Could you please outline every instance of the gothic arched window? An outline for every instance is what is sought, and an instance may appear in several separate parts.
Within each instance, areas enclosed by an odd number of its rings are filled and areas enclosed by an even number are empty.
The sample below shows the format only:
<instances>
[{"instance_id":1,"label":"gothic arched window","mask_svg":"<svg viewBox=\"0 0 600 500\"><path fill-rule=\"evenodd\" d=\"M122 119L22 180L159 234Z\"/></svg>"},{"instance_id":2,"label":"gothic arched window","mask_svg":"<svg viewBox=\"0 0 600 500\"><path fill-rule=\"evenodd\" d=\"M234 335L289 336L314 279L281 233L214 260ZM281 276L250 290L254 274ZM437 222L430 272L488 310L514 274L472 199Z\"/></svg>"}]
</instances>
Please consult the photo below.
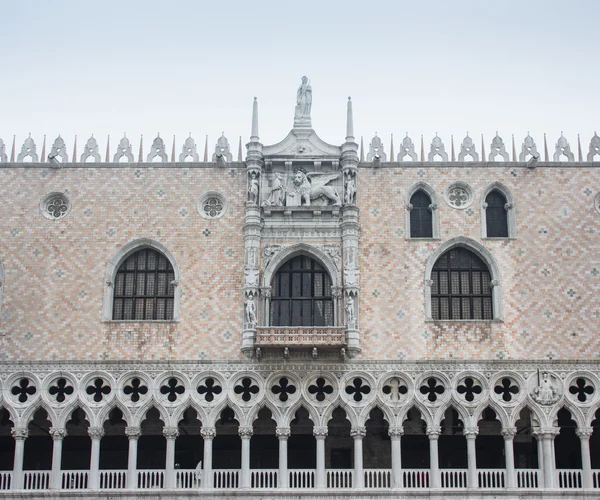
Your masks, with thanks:
<instances>
[{"instance_id":1,"label":"gothic arched window","mask_svg":"<svg viewBox=\"0 0 600 500\"><path fill-rule=\"evenodd\" d=\"M509 236L508 227L508 216L506 207L507 201L505 196L498 190L494 189L489 193L485 199L486 206L486 233L488 238L506 238Z\"/></svg>"},{"instance_id":2,"label":"gothic arched window","mask_svg":"<svg viewBox=\"0 0 600 500\"><path fill-rule=\"evenodd\" d=\"M414 193L410 199L410 203L412 207L410 211L410 238L433 238L433 215L430 206L432 203L431 199L425 191L419 189Z\"/></svg>"},{"instance_id":3,"label":"gothic arched window","mask_svg":"<svg viewBox=\"0 0 600 500\"><path fill-rule=\"evenodd\" d=\"M144 248L128 256L120 265L116 274L114 282L113 309L113 320L172 320L174 315L174 286L175 274L172 264L162 253L150 248Z\"/></svg>"},{"instance_id":4,"label":"gothic arched window","mask_svg":"<svg viewBox=\"0 0 600 500\"><path fill-rule=\"evenodd\" d=\"M290 259L279 268L273 279L270 318L271 326L334 326L334 307L331 290L331 279L324 267L315 260L305 255L300 255Z\"/></svg>"},{"instance_id":5,"label":"gothic arched window","mask_svg":"<svg viewBox=\"0 0 600 500\"><path fill-rule=\"evenodd\" d=\"M442 254L433 266L431 276L431 314L433 320L490 320L494 318L492 294L491 277L488 267L474 252L462 247L454 247Z\"/></svg>"}]
</instances>

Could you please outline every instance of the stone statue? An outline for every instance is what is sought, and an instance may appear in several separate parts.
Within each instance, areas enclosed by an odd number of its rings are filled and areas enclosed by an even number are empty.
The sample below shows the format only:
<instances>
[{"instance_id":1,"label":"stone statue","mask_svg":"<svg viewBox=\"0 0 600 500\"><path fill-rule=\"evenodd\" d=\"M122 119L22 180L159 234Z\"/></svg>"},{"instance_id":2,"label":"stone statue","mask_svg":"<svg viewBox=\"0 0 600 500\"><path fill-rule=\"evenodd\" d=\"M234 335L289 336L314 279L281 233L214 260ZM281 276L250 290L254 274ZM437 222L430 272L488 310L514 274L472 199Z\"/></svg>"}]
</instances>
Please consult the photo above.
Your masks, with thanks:
<instances>
[{"instance_id":1,"label":"stone statue","mask_svg":"<svg viewBox=\"0 0 600 500\"><path fill-rule=\"evenodd\" d=\"M552 384L548 372L543 371L541 381L538 370L538 385L533 392L533 399L540 404L545 405L553 404L557 402L560 396L556 385Z\"/></svg>"},{"instance_id":2,"label":"stone statue","mask_svg":"<svg viewBox=\"0 0 600 500\"><path fill-rule=\"evenodd\" d=\"M245 308L246 322L249 328L255 328L257 323L256 312L256 306L254 300L253 294L251 292L245 302Z\"/></svg>"},{"instance_id":3,"label":"stone statue","mask_svg":"<svg viewBox=\"0 0 600 500\"><path fill-rule=\"evenodd\" d=\"M249 184L248 191L248 200L249 204L254 204L254 205L258 204L259 196L259 184L256 172L252 172Z\"/></svg>"},{"instance_id":4,"label":"stone statue","mask_svg":"<svg viewBox=\"0 0 600 500\"><path fill-rule=\"evenodd\" d=\"M356 184L354 179L352 176L348 176L345 185L345 191L344 198L345 204L350 205L355 204L356 188Z\"/></svg>"},{"instance_id":5,"label":"stone statue","mask_svg":"<svg viewBox=\"0 0 600 500\"><path fill-rule=\"evenodd\" d=\"M326 184L339 177L340 173L307 173L305 169L301 167L294 170L294 175L293 179L294 191L288 194L295 202L291 205L298 206L311 206L311 200L321 197L325 197L329 202L335 206L341 206L341 200L335 188L326 185Z\"/></svg>"},{"instance_id":6,"label":"stone statue","mask_svg":"<svg viewBox=\"0 0 600 500\"><path fill-rule=\"evenodd\" d=\"M354 325L356 320L355 315L354 301L351 295L348 295L346 298L345 308L347 324L349 326Z\"/></svg>"},{"instance_id":7,"label":"stone statue","mask_svg":"<svg viewBox=\"0 0 600 500\"><path fill-rule=\"evenodd\" d=\"M303 76L301 80L302 83L297 92L297 105L295 109L295 118L310 118L310 115L312 103L312 89L306 76Z\"/></svg>"},{"instance_id":8,"label":"stone statue","mask_svg":"<svg viewBox=\"0 0 600 500\"><path fill-rule=\"evenodd\" d=\"M280 207L284 205L285 195L285 189L282 180L282 176L280 173L276 173L272 185L272 189L270 194L268 198L263 202L263 206L271 206Z\"/></svg>"}]
</instances>

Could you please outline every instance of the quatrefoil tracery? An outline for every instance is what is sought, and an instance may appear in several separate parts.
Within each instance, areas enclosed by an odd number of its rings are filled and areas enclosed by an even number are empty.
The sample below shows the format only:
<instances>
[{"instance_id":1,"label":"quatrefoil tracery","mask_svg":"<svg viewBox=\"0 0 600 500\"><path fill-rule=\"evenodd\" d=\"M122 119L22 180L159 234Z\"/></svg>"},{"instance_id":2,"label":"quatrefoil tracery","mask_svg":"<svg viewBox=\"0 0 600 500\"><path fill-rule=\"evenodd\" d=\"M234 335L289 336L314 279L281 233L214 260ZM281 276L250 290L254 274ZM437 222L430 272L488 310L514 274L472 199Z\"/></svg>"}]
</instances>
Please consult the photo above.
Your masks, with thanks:
<instances>
[{"instance_id":1,"label":"quatrefoil tracery","mask_svg":"<svg viewBox=\"0 0 600 500\"><path fill-rule=\"evenodd\" d=\"M403 383L401 379L397 378L392 378L383 386L382 391L391 401L398 401L401 399L401 395L407 394L408 390L407 386Z\"/></svg>"},{"instance_id":2,"label":"quatrefoil tracery","mask_svg":"<svg viewBox=\"0 0 600 500\"><path fill-rule=\"evenodd\" d=\"M126 385L123 390L125 395L131 395L131 401L135 403L139 401L141 396L145 395L148 391L147 386L143 385L141 380L137 377L131 380L130 385Z\"/></svg>"},{"instance_id":3,"label":"quatrefoil tracery","mask_svg":"<svg viewBox=\"0 0 600 500\"><path fill-rule=\"evenodd\" d=\"M94 402L101 402L104 396L110 395L111 390L110 386L104 384L104 380L101 378L96 378L93 383L86 388L86 393L91 396L93 395Z\"/></svg>"},{"instance_id":4,"label":"quatrefoil tracery","mask_svg":"<svg viewBox=\"0 0 600 500\"><path fill-rule=\"evenodd\" d=\"M50 386L48 391L50 395L55 396L56 401L60 403L64 402L67 396L73 394L74 390L72 386L68 385L67 379L63 378L59 378L54 385Z\"/></svg>"},{"instance_id":5,"label":"quatrefoil tracery","mask_svg":"<svg viewBox=\"0 0 600 500\"><path fill-rule=\"evenodd\" d=\"M372 389L359 377L353 378L352 384L347 386L345 390L347 394L353 396L354 401L359 402L363 399L363 394L366 395L370 393Z\"/></svg>"},{"instance_id":6,"label":"quatrefoil tracery","mask_svg":"<svg viewBox=\"0 0 600 500\"><path fill-rule=\"evenodd\" d=\"M252 378L246 377L241 380L241 384L235 385L234 390L235 394L241 395L241 399L245 402L251 401L252 396L258 394L259 390L258 385L254 384Z\"/></svg>"},{"instance_id":7,"label":"quatrefoil tracery","mask_svg":"<svg viewBox=\"0 0 600 500\"><path fill-rule=\"evenodd\" d=\"M34 395L36 392L36 388L34 385L30 385L30 380L26 378L19 379L18 385L12 386L11 391L14 396L18 396L18 400L20 403L24 403L27 401L28 397Z\"/></svg>"},{"instance_id":8,"label":"quatrefoil tracery","mask_svg":"<svg viewBox=\"0 0 600 500\"><path fill-rule=\"evenodd\" d=\"M178 396L183 394L185 391L184 385L180 384L178 379L172 376L167 382L167 384L160 386L160 393L167 396L167 400L170 402L174 402L177 400Z\"/></svg>"},{"instance_id":9,"label":"quatrefoil tracery","mask_svg":"<svg viewBox=\"0 0 600 500\"><path fill-rule=\"evenodd\" d=\"M420 389L421 394L427 395L427 399L431 402L435 402L438 398L438 395L444 394L445 388L433 377L427 378L426 384L422 385Z\"/></svg>"},{"instance_id":10,"label":"quatrefoil tracery","mask_svg":"<svg viewBox=\"0 0 600 500\"><path fill-rule=\"evenodd\" d=\"M293 395L296 391L296 387L289 382L288 378L282 376L279 380L279 385L272 386L271 390L273 394L278 395L281 402L285 402L289 399L289 395Z\"/></svg>"},{"instance_id":11,"label":"quatrefoil tracery","mask_svg":"<svg viewBox=\"0 0 600 500\"><path fill-rule=\"evenodd\" d=\"M315 384L309 385L308 392L315 397L318 402L323 402L326 398L326 396L333 393L333 387L327 383L326 378L320 377L316 379Z\"/></svg>"},{"instance_id":12,"label":"quatrefoil tracery","mask_svg":"<svg viewBox=\"0 0 600 500\"><path fill-rule=\"evenodd\" d=\"M457 388L457 392L464 395L464 399L468 402L474 401L476 395L481 394L482 390L481 386L476 385L475 381L472 377L468 377L464 379L463 384L460 384Z\"/></svg>"},{"instance_id":13,"label":"quatrefoil tracery","mask_svg":"<svg viewBox=\"0 0 600 500\"><path fill-rule=\"evenodd\" d=\"M513 395L519 394L519 387L513 383L512 379L506 377L501 380L501 385L496 385L494 389L495 393L502 397L503 401L509 402L513 399Z\"/></svg>"},{"instance_id":14,"label":"quatrefoil tracery","mask_svg":"<svg viewBox=\"0 0 600 500\"><path fill-rule=\"evenodd\" d=\"M582 377L576 379L575 384L569 387L569 391L572 395L576 396L578 401L582 402L586 402L589 396L591 396L594 392L594 388L592 385L588 385L588 381Z\"/></svg>"},{"instance_id":15,"label":"quatrefoil tracery","mask_svg":"<svg viewBox=\"0 0 600 500\"><path fill-rule=\"evenodd\" d=\"M215 399L215 395L219 395L222 391L222 387L216 383L214 378L209 377L204 381L204 385L198 386L197 391L200 395L204 395L205 402L211 402Z\"/></svg>"}]
</instances>

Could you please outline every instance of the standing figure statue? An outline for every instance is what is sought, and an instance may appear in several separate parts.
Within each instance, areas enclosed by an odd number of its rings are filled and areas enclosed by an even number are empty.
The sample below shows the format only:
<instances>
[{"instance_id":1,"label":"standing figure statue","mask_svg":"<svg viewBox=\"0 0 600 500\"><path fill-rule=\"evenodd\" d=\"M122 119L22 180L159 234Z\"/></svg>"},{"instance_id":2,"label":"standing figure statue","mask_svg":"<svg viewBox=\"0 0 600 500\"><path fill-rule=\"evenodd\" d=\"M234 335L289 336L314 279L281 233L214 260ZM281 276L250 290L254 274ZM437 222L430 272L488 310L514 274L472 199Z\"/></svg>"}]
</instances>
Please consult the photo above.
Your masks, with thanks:
<instances>
[{"instance_id":1,"label":"standing figure statue","mask_svg":"<svg viewBox=\"0 0 600 500\"><path fill-rule=\"evenodd\" d=\"M537 402L543 405L548 405L556 403L560 396L557 386L553 384L549 376L548 372L544 371L540 381L540 375L538 369L538 385L534 388L533 395L533 399Z\"/></svg>"},{"instance_id":2,"label":"standing figure statue","mask_svg":"<svg viewBox=\"0 0 600 500\"><path fill-rule=\"evenodd\" d=\"M275 173L275 177L272 184L272 189L270 194L268 198L263 202L263 206L271 206L280 207L284 205L285 195L285 189L282 180L282 175L279 173Z\"/></svg>"},{"instance_id":3,"label":"standing figure statue","mask_svg":"<svg viewBox=\"0 0 600 500\"><path fill-rule=\"evenodd\" d=\"M245 305L246 322L249 328L255 328L257 323L256 312L256 307L252 293L251 292L246 300Z\"/></svg>"},{"instance_id":4,"label":"standing figure statue","mask_svg":"<svg viewBox=\"0 0 600 500\"><path fill-rule=\"evenodd\" d=\"M346 318L347 324L349 327L354 325L355 323L355 314L354 301L351 295L348 295L346 299L345 310L346 314Z\"/></svg>"},{"instance_id":5,"label":"standing figure statue","mask_svg":"<svg viewBox=\"0 0 600 500\"><path fill-rule=\"evenodd\" d=\"M352 176L348 176L348 179L346 180L345 189L344 200L346 205L351 205L355 204L356 184Z\"/></svg>"},{"instance_id":6,"label":"standing figure statue","mask_svg":"<svg viewBox=\"0 0 600 500\"><path fill-rule=\"evenodd\" d=\"M302 83L297 92L297 105L295 109L295 118L310 118L310 115L312 103L312 89L306 76L303 76L301 80Z\"/></svg>"},{"instance_id":7,"label":"standing figure statue","mask_svg":"<svg viewBox=\"0 0 600 500\"><path fill-rule=\"evenodd\" d=\"M258 204L259 196L259 184L256 172L252 172L251 177L249 184L248 191L248 202L255 205Z\"/></svg>"}]
</instances>

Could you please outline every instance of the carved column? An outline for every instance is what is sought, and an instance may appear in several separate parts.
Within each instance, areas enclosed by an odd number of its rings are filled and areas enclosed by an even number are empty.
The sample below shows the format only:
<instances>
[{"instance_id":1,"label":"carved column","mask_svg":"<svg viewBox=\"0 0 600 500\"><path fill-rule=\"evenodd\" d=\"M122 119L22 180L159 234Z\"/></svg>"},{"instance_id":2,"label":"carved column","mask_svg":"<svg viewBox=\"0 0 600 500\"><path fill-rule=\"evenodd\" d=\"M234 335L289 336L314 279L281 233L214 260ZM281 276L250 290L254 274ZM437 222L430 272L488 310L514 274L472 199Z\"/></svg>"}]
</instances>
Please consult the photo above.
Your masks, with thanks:
<instances>
[{"instance_id":1,"label":"carved column","mask_svg":"<svg viewBox=\"0 0 600 500\"><path fill-rule=\"evenodd\" d=\"M91 439L90 473L89 482L89 489L99 489L99 470L100 448L101 439L104 435L104 429L101 427L88 427L88 433Z\"/></svg>"},{"instance_id":2,"label":"carved column","mask_svg":"<svg viewBox=\"0 0 600 500\"><path fill-rule=\"evenodd\" d=\"M52 489L61 489L62 476L61 471L62 449L63 438L68 434L65 428L59 428L51 427L49 431L53 439L52 467L50 484Z\"/></svg>"},{"instance_id":3,"label":"carved column","mask_svg":"<svg viewBox=\"0 0 600 500\"><path fill-rule=\"evenodd\" d=\"M272 288L271 286L260 287L260 296L262 299L261 315L261 319L260 326L270 326L270 303Z\"/></svg>"},{"instance_id":4,"label":"carved column","mask_svg":"<svg viewBox=\"0 0 600 500\"><path fill-rule=\"evenodd\" d=\"M440 474L439 465L438 442L441 431L440 427L431 427L427 429L427 434L429 439L430 451L430 488L440 488Z\"/></svg>"},{"instance_id":5,"label":"carved column","mask_svg":"<svg viewBox=\"0 0 600 500\"><path fill-rule=\"evenodd\" d=\"M174 467L175 461L175 441L179 434L178 427L165 427L163 430L163 435L166 439L166 452L165 485L167 489L175 488L176 484L175 479L175 471Z\"/></svg>"},{"instance_id":6,"label":"carved column","mask_svg":"<svg viewBox=\"0 0 600 500\"><path fill-rule=\"evenodd\" d=\"M560 428L550 427L552 428L543 428L538 431L534 432L535 437L542 440L542 459L543 465L544 487L548 489L555 487L555 479L554 450L553 443L556 436L560 433Z\"/></svg>"},{"instance_id":7,"label":"carved column","mask_svg":"<svg viewBox=\"0 0 600 500\"><path fill-rule=\"evenodd\" d=\"M278 486L281 488L288 488L289 484L288 477L288 440L291 434L290 428L276 428L276 435L279 441L279 479Z\"/></svg>"},{"instance_id":8,"label":"carved column","mask_svg":"<svg viewBox=\"0 0 600 500\"><path fill-rule=\"evenodd\" d=\"M464 428L463 434L467 441L467 455L468 463L467 486L470 488L478 488L476 457L476 438L478 434L478 427L473 427L471 428Z\"/></svg>"},{"instance_id":9,"label":"carved column","mask_svg":"<svg viewBox=\"0 0 600 500\"><path fill-rule=\"evenodd\" d=\"M393 488L403 488L401 457L401 438L404 432L403 427L389 427L388 431L391 441L391 456Z\"/></svg>"},{"instance_id":10,"label":"carved column","mask_svg":"<svg viewBox=\"0 0 600 500\"><path fill-rule=\"evenodd\" d=\"M238 432L241 438L241 473L240 486L243 488L250 488L251 483L250 470L250 442L253 432L253 428L249 426L240 426Z\"/></svg>"},{"instance_id":11,"label":"carved column","mask_svg":"<svg viewBox=\"0 0 600 500\"><path fill-rule=\"evenodd\" d=\"M514 459L514 437L516 434L516 427L509 427L507 428L502 428L501 433L504 439L505 458L505 462L507 482L506 481L507 488L516 488L516 479Z\"/></svg>"},{"instance_id":12,"label":"carved column","mask_svg":"<svg viewBox=\"0 0 600 500\"><path fill-rule=\"evenodd\" d=\"M315 484L317 489L324 489L326 486L325 452L325 442L328 432L328 427L315 427L313 429L313 434L316 440L316 480Z\"/></svg>"},{"instance_id":13,"label":"carved column","mask_svg":"<svg viewBox=\"0 0 600 500\"><path fill-rule=\"evenodd\" d=\"M138 440L141 435L141 429L138 427L126 427L125 432L129 440L128 468L127 473L127 489L137 489L137 448Z\"/></svg>"},{"instance_id":14,"label":"carved column","mask_svg":"<svg viewBox=\"0 0 600 500\"><path fill-rule=\"evenodd\" d=\"M25 440L28 436L28 429L26 428L13 427L11 430L12 435L15 440L15 447L13 467L12 488L18 490L23 488L23 472L24 446Z\"/></svg>"},{"instance_id":15,"label":"carved column","mask_svg":"<svg viewBox=\"0 0 600 500\"><path fill-rule=\"evenodd\" d=\"M242 343L242 351L247 357L251 357L254 350L254 345L256 337L256 328L262 319L258 317L259 289L260 242L262 228L260 206L260 186L263 162L262 145L259 141L258 132L258 104L255 97L253 106L252 127L250 141L247 145L246 167L247 185L247 198L243 228L245 249L244 260L244 282L243 293L244 305Z\"/></svg>"},{"instance_id":16,"label":"carved column","mask_svg":"<svg viewBox=\"0 0 600 500\"><path fill-rule=\"evenodd\" d=\"M208 489L213 488L212 457L213 453L213 442L216 435L216 429L213 427L201 427L201 433L204 443L203 468L203 476L202 487Z\"/></svg>"},{"instance_id":17,"label":"carved column","mask_svg":"<svg viewBox=\"0 0 600 500\"><path fill-rule=\"evenodd\" d=\"M582 487L588 489L593 487L591 460L589 442L591 436L593 432L593 427L587 428L577 428L576 433L580 439L582 462Z\"/></svg>"},{"instance_id":18,"label":"carved column","mask_svg":"<svg viewBox=\"0 0 600 500\"><path fill-rule=\"evenodd\" d=\"M354 482L353 486L360 489L364 488L364 480L363 457L363 439L366 435L366 428L361 426L352 428L350 434L354 439Z\"/></svg>"}]
</instances>

